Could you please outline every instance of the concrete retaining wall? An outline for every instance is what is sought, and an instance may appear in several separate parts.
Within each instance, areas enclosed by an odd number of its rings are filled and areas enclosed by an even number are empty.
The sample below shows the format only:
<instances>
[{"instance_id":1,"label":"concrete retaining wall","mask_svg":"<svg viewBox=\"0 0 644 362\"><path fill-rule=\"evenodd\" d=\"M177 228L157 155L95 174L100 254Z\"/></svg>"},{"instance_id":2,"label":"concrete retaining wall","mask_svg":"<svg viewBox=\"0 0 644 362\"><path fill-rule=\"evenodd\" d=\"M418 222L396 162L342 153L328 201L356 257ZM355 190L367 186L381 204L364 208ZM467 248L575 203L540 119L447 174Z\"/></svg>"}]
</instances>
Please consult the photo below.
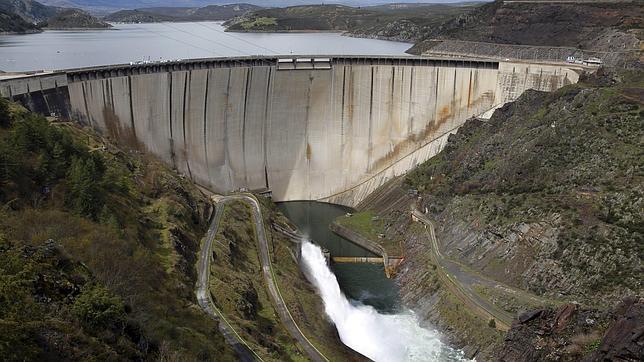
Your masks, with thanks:
<instances>
[{"instance_id":1,"label":"concrete retaining wall","mask_svg":"<svg viewBox=\"0 0 644 362\"><path fill-rule=\"evenodd\" d=\"M31 110L48 116L53 115L61 117L68 118L70 106L68 89L67 88L67 77L65 73L46 73L42 74L15 76L8 75L0 77L0 96L19 103Z\"/></svg>"}]
</instances>

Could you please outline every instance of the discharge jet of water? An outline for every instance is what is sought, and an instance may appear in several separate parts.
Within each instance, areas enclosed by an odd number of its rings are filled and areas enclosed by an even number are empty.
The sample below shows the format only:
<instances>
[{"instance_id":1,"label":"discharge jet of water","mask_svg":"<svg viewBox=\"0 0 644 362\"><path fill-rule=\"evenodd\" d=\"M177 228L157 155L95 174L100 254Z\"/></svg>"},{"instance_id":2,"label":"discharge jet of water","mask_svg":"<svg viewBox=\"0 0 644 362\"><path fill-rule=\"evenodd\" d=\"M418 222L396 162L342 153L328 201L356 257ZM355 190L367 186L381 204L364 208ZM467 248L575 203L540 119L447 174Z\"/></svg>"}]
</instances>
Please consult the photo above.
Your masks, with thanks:
<instances>
[{"instance_id":1,"label":"discharge jet of water","mask_svg":"<svg viewBox=\"0 0 644 362\"><path fill-rule=\"evenodd\" d=\"M354 350L377 362L384 361L388 362L405 361L463 361L462 352L450 348L440 341L438 332L426 329L420 326L416 317L411 311L397 314L382 314L372 307L355 301L350 301L342 292L335 276L328 266L325 258L320 248L305 240L302 244L302 258L308 273L308 277L318 290L323 300L326 313L336 327L343 343Z\"/></svg>"}]
</instances>

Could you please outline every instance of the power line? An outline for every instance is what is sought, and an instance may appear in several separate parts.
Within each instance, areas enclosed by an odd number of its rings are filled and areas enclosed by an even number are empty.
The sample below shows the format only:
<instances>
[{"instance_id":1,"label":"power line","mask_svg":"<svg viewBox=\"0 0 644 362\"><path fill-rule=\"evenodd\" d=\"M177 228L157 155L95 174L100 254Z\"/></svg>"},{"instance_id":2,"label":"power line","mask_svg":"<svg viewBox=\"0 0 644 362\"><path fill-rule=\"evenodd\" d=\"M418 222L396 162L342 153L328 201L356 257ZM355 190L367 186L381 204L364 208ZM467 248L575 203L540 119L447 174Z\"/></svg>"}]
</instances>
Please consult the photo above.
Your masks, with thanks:
<instances>
[{"instance_id":1,"label":"power line","mask_svg":"<svg viewBox=\"0 0 644 362\"><path fill-rule=\"evenodd\" d=\"M160 23L163 25L170 28L184 33L204 40L220 46L228 49L238 53L241 55L247 55L237 49L230 47L222 43L213 40L192 32L170 25L172 24L166 23Z\"/></svg>"},{"instance_id":2,"label":"power line","mask_svg":"<svg viewBox=\"0 0 644 362\"><path fill-rule=\"evenodd\" d=\"M169 23L160 23L163 25L173 29L184 33L204 40L220 46L229 49L238 53L242 56L245 56L249 54L247 54L220 42L207 38L193 32L178 28L178 27L170 25ZM260 60L268 64L273 64L265 60L261 59ZM237 60L233 60L240 64L245 65L244 63Z\"/></svg>"},{"instance_id":3,"label":"power line","mask_svg":"<svg viewBox=\"0 0 644 362\"><path fill-rule=\"evenodd\" d=\"M171 37L159 32L144 28L134 25L135 28L151 33L155 34L162 37L172 40L197 49L203 50L209 53L222 57L224 57L224 55L202 47L176 38Z\"/></svg>"},{"instance_id":4,"label":"power line","mask_svg":"<svg viewBox=\"0 0 644 362\"><path fill-rule=\"evenodd\" d=\"M199 22L195 23L198 24L209 29L213 30L217 32L248 44L261 49L266 50L277 55L279 52L252 42L244 39L240 37L238 37L226 32L210 26L207 24Z\"/></svg>"}]
</instances>

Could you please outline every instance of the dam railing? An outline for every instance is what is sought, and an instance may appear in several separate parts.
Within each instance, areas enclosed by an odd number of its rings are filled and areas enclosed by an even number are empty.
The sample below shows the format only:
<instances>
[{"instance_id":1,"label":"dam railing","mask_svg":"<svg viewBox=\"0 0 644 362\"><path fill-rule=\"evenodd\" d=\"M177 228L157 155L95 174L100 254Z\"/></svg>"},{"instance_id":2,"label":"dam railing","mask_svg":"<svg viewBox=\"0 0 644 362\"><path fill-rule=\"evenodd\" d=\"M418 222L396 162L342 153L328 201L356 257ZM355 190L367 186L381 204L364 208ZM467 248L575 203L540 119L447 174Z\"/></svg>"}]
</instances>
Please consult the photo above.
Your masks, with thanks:
<instances>
[{"instance_id":1,"label":"dam railing","mask_svg":"<svg viewBox=\"0 0 644 362\"><path fill-rule=\"evenodd\" d=\"M131 64L120 64L60 70L56 73L66 73L70 82L100 79L132 75L149 74L162 72L185 71L200 69L271 66L277 67L280 60L287 59L314 59L325 58L329 60L329 67L336 65L385 65L408 66L433 66L463 68L498 69L500 62L493 60L470 59L464 58L458 59L405 56L371 56L349 55L322 56L294 55L281 55L276 56L255 56L233 57L204 58L185 60Z\"/></svg>"}]
</instances>

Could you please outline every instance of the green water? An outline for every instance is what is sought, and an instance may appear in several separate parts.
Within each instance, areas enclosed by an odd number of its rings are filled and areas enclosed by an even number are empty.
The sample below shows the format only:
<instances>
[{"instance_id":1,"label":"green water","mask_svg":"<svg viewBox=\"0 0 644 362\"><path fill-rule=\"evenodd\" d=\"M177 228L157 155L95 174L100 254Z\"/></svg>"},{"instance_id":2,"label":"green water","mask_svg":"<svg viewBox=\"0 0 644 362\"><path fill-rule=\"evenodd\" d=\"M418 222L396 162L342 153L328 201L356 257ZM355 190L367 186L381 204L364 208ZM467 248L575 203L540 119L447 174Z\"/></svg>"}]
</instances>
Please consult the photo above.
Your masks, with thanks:
<instances>
[{"instance_id":1,"label":"green water","mask_svg":"<svg viewBox=\"0 0 644 362\"><path fill-rule=\"evenodd\" d=\"M307 236L314 242L329 251L332 256L374 256L370 252L333 233L329 228L334 219L352 210L342 206L331 204L308 201L296 201L279 203L278 208L299 228L300 232ZM385 277L382 265L364 264L335 264L331 267L337 278L339 285L348 298L372 306L382 313L393 313L397 311L399 306L398 289L393 281Z\"/></svg>"}]
</instances>

